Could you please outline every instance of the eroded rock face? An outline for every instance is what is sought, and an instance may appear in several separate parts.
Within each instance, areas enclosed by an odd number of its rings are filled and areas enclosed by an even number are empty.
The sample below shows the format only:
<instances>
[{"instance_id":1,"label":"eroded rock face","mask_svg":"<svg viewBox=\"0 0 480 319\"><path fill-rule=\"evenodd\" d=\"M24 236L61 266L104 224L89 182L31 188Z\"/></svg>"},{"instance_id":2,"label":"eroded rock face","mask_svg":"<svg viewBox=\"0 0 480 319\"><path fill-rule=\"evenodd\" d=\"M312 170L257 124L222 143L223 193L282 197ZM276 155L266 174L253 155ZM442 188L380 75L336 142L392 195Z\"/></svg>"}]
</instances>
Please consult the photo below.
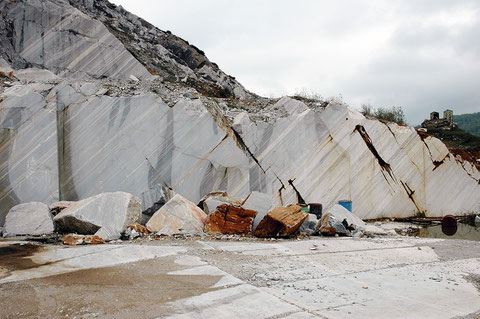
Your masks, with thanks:
<instances>
[{"instance_id":1,"label":"eroded rock face","mask_svg":"<svg viewBox=\"0 0 480 319\"><path fill-rule=\"evenodd\" d=\"M206 214L198 207L193 203L178 194L170 200L159 210L153 215L146 225L147 229L151 232L155 232L161 235L184 234L194 234L203 232L204 225L207 218Z\"/></svg>"},{"instance_id":2,"label":"eroded rock face","mask_svg":"<svg viewBox=\"0 0 480 319\"><path fill-rule=\"evenodd\" d=\"M308 217L308 212L301 211L302 207L297 205L292 205L287 207L278 207L267 213L255 230L254 235L258 237L285 237L294 235Z\"/></svg>"},{"instance_id":3,"label":"eroded rock face","mask_svg":"<svg viewBox=\"0 0 480 319\"><path fill-rule=\"evenodd\" d=\"M70 4L74 6L90 17L103 23L114 36L118 38L129 52L151 72L172 81L181 81L196 88L199 92L207 96L224 97L233 97L241 99L253 99L256 95L249 92L233 77L226 74L214 63L207 58L204 52L168 31L162 31L146 21L125 10L121 7L104 0L99 0L90 5L81 0L69 0Z\"/></svg>"},{"instance_id":4,"label":"eroded rock face","mask_svg":"<svg viewBox=\"0 0 480 319\"><path fill-rule=\"evenodd\" d=\"M50 234L54 232L53 216L50 212L47 205L37 202L31 202L33 203L20 204L10 209L6 217L4 231L6 236L25 235L37 235Z\"/></svg>"},{"instance_id":5,"label":"eroded rock face","mask_svg":"<svg viewBox=\"0 0 480 319\"><path fill-rule=\"evenodd\" d=\"M100 78L105 76L122 79L128 79L131 74L142 80L151 77L150 73L129 53L118 39L110 33L102 23L89 17L67 3L62 1L45 1L25 0L23 1L1 1L0 6L0 11L5 15L4 19L11 21L7 26L14 36L12 40L14 52L8 52L7 58L14 56L20 61L25 61L28 65L48 69L62 76L70 76L78 78L86 78L91 77Z\"/></svg>"},{"instance_id":6,"label":"eroded rock face","mask_svg":"<svg viewBox=\"0 0 480 319\"><path fill-rule=\"evenodd\" d=\"M216 211L209 215L205 225L205 232L209 233L232 234L249 234L252 232L253 222L257 212L253 210L249 210L238 206L226 204L219 205Z\"/></svg>"},{"instance_id":7,"label":"eroded rock face","mask_svg":"<svg viewBox=\"0 0 480 319\"><path fill-rule=\"evenodd\" d=\"M83 234L95 234L106 240L119 238L122 232L132 223L141 221L141 203L138 198L128 193L122 192L115 192L113 193L104 193L80 201L73 204L54 217L54 221L59 231Z\"/></svg>"}]
</instances>

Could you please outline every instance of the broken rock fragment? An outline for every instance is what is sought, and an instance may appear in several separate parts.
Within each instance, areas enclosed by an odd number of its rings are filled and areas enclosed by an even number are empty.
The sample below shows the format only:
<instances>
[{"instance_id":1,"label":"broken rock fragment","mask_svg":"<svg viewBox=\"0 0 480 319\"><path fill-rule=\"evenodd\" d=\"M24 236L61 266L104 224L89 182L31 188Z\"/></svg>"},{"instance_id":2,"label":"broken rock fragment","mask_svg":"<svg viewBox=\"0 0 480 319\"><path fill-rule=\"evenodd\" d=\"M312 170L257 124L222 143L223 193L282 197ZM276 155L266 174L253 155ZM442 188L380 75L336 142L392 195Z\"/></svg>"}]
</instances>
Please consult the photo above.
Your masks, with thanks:
<instances>
[{"instance_id":1,"label":"broken rock fragment","mask_svg":"<svg viewBox=\"0 0 480 319\"><path fill-rule=\"evenodd\" d=\"M304 211L301 211L302 207L297 205L293 205L286 207L278 207L267 213L255 230L254 235L258 237L285 237L294 235L308 217L308 213Z\"/></svg>"},{"instance_id":2,"label":"broken rock fragment","mask_svg":"<svg viewBox=\"0 0 480 319\"><path fill-rule=\"evenodd\" d=\"M6 217L4 230L5 236L26 235L39 235L50 234L54 232L53 216L50 212L48 206L42 203L35 202L16 205L10 209Z\"/></svg>"},{"instance_id":3,"label":"broken rock fragment","mask_svg":"<svg viewBox=\"0 0 480 319\"><path fill-rule=\"evenodd\" d=\"M69 234L61 238L61 241L66 245L79 245L83 244L84 240L83 241L84 237L83 235Z\"/></svg>"},{"instance_id":4,"label":"broken rock fragment","mask_svg":"<svg viewBox=\"0 0 480 319\"><path fill-rule=\"evenodd\" d=\"M317 216L318 215L313 214L309 214L307 218L303 223L300 228L300 232L304 232L305 234L309 236L313 235L316 231L318 221Z\"/></svg>"},{"instance_id":5,"label":"broken rock fragment","mask_svg":"<svg viewBox=\"0 0 480 319\"><path fill-rule=\"evenodd\" d=\"M208 215L216 211L218 206L224 204L230 204L240 206L244 199L229 196L226 192L222 191L216 191L208 194L203 197L200 201L198 205L204 212Z\"/></svg>"},{"instance_id":6,"label":"broken rock fragment","mask_svg":"<svg viewBox=\"0 0 480 319\"><path fill-rule=\"evenodd\" d=\"M149 234L149 233L148 229L144 226L143 226L138 223L134 223L130 225L129 225L124 233L125 237L127 237L131 240L137 237L145 236Z\"/></svg>"},{"instance_id":7,"label":"broken rock fragment","mask_svg":"<svg viewBox=\"0 0 480 319\"><path fill-rule=\"evenodd\" d=\"M91 244L102 244L106 242L103 239L97 235L85 235L69 234L61 238L61 241L66 245L72 245Z\"/></svg>"},{"instance_id":8,"label":"broken rock fragment","mask_svg":"<svg viewBox=\"0 0 480 319\"><path fill-rule=\"evenodd\" d=\"M76 203L73 201L58 201L60 202L55 202L48 206L51 212L53 215L54 216L58 215L59 213L70 206L74 203Z\"/></svg>"},{"instance_id":9,"label":"broken rock fragment","mask_svg":"<svg viewBox=\"0 0 480 319\"><path fill-rule=\"evenodd\" d=\"M167 235L179 233L186 234L193 234L203 232L204 225L207 218L206 214L198 207L193 203L178 194L177 194L152 216L146 225L149 232L156 232L160 235L164 234Z\"/></svg>"},{"instance_id":10,"label":"broken rock fragment","mask_svg":"<svg viewBox=\"0 0 480 319\"><path fill-rule=\"evenodd\" d=\"M327 213L323 215L318 227L321 234L326 235L333 235L337 234L347 236L353 235L354 232L361 232L365 231L366 226L364 222L358 217L349 211L344 207L337 204L332 207Z\"/></svg>"},{"instance_id":11,"label":"broken rock fragment","mask_svg":"<svg viewBox=\"0 0 480 319\"><path fill-rule=\"evenodd\" d=\"M113 193L103 193L74 203L54 217L54 221L59 230L63 232L69 232L81 234L96 234L105 240L109 240L119 238L121 233L126 230L127 226L131 223L140 221L141 217L141 203L139 199L131 194L123 192L115 192Z\"/></svg>"},{"instance_id":12,"label":"broken rock fragment","mask_svg":"<svg viewBox=\"0 0 480 319\"><path fill-rule=\"evenodd\" d=\"M218 206L216 211L209 215L205 227L205 232L211 233L232 234L248 234L252 232L253 222L257 212L253 210L250 210L234 205L223 204Z\"/></svg>"},{"instance_id":13,"label":"broken rock fragment","mask_svg":"<svg viewBox=\"0 0 480 319\"><path fill-rule=\"evenodd\" d=\"M86 235L83 240L85 244L102 244L106 242L102 239L102 238L97 235Z\"/></svg>"}]
</instances>

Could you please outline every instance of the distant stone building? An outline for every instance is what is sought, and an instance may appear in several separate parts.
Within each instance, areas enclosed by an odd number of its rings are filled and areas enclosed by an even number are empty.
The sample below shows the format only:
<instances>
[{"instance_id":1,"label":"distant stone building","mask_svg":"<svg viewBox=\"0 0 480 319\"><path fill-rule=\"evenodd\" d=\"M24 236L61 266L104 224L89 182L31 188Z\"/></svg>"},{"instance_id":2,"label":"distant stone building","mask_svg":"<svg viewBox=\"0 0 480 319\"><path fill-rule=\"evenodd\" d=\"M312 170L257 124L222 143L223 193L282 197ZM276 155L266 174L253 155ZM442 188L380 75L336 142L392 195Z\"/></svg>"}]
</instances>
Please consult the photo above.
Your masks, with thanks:
<instances>
[{"instance_id":1,"label":"distant stone building","mask_svg":"<svg viewBox=\"0 0 480 319\"><path fill-rule=\"evenodd\" d=\"M449 109L448 109L444 111L444 118L442 119L439 118L439 113L434 111L430 113L430 120L426 120L421 124L422 128L430 129L434 128L438 128L448 130L452 128L457 127L457 124L453 122L453 111Z\"/></svg>"},{"instance_id":2,"label":"distant stone building","mask_svg":"<svg viewBox=\"0 0 480 319\"><path fill-rule=\"evenodd\" d=\"M444 111L444 119L448 121L451 124L455 123L453 121L453 111L448 109Z\"/></svg>"}]
</instances>

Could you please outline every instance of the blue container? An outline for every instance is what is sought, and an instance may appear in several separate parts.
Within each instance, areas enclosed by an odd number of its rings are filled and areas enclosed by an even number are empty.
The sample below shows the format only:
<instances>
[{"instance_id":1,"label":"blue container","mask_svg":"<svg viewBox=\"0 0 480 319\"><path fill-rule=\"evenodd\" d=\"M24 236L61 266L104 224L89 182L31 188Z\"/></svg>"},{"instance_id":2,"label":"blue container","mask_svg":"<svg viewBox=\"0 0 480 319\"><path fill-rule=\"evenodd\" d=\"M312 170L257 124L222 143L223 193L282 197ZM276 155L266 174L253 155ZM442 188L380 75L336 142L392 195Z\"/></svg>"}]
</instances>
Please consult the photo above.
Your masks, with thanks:
<instances>
[{"instance_id":1,"label":"blue container","mask_svg":"<svg viewBox=\"0 0 480 319\"><path fill-rule=\"evenodd\" d=\"M351 212L352 212L352 201L345 200L342 200L338 201L338 204L344 207Z\"/></svg>"}]
</instances>

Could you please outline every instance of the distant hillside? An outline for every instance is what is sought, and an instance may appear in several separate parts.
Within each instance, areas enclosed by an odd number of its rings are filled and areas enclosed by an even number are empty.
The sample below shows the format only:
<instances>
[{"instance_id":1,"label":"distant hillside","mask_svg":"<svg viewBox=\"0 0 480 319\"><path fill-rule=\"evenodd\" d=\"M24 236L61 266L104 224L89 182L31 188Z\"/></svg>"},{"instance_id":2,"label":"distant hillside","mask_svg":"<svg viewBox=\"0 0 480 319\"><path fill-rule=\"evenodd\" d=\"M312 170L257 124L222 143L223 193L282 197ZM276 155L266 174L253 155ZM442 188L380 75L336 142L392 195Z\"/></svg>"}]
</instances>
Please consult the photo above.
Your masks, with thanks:
<instances>
[{"instance_id":1,"label":"distant hillside","mask_svg":"<svg viewBox=\"0 0 480 319\"><path fill-rule=\"evenodd\" d=\"M477 136L480 136L480 112L477 112L477 113L454 115L454 120L462 130L468 132Z\"/></svg>"},{"instance_id":2,"label":"distant hillside","mask_svg":"<svg viewBox=\"0 0 480 319\"><path fill-rule=\"evenodd\" d=\"M480 150L480 137L473 135L458 128L455 128L450 130L436 129L428 129L428 134L432 135L441 140L446 144L449 149L456 148L468 150Z\"/></svg>"}]
</instances>

